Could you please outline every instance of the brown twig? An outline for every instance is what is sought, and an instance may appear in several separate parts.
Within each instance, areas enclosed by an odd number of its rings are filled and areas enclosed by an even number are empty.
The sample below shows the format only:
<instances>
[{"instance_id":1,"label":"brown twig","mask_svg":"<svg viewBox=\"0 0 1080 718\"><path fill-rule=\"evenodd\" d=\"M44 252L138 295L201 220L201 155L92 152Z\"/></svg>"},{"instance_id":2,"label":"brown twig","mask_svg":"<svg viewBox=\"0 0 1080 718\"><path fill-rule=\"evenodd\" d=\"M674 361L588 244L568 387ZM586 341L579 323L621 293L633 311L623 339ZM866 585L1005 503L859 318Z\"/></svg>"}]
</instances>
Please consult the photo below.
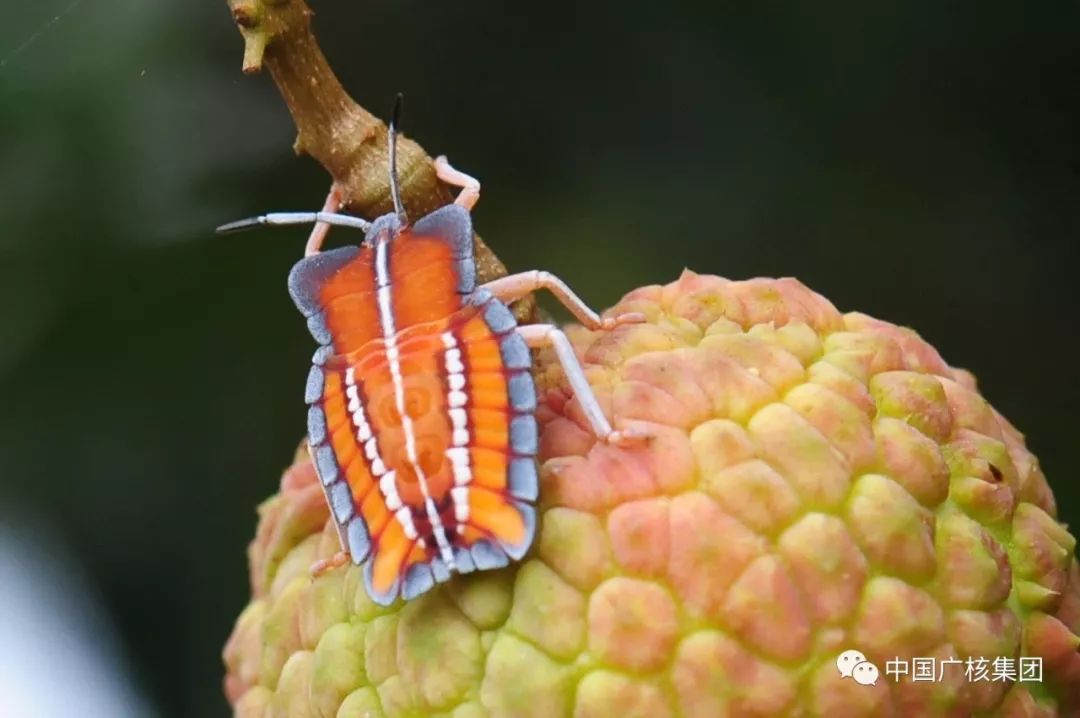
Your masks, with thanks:
<instances>
[{"instance_id":1,"label":"brown twig","mask_svg":"<svg viewBox=\"0 0 1080 718\"><path fill-rule=\"evenodd\" d=\"M294 150L312 156L330 173L350 212L370 220L392 210L387 171L388 149L385 124L354 101L346 92L331 69L312 32L310 20L313 13L304 0L226 0L245 42L243 72L256 73L266 66L286 103L298 130ZM452 193L437 180L432 159L416 142L399 135L397 155L402 202L411 216L418 217L452 201ZM478 279L486 281L506 274L506 268L479 237L475 241Z\"/></svg>"}]
</instances>

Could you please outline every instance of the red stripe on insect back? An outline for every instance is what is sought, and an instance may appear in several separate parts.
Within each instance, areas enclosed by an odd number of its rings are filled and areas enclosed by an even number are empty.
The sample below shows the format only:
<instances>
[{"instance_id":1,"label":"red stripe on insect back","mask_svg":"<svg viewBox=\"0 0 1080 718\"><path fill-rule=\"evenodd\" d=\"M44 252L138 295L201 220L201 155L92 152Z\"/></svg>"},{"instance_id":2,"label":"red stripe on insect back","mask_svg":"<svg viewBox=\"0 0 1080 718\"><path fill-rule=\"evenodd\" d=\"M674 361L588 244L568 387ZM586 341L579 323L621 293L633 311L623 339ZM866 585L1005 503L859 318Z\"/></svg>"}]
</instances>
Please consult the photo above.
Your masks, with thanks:
<instances>
[{"instance_id":1,"label":"red stripe on insect back","mask_svg":"<svg viewBox=\"0 0 1080 718\"><path fill-rule=\"evenodd\" d=\"M405 411L411 421L417 464L426 481L429 495L437 504L448 494L452 481L445 451L451 440L451 430L445 387L441 379L440 355L442 346L440 336L446 322L442 322L401 332L399 336L399 362ZM397 482L402 501L422 513L424 509L423 496L413 467L402 444L395 459L398 472Z\"/></svg>"},{"instance_id":2,"label":"red stripe on insect back","mask_svg":"<svg viewBox=\"0 0 1080 718\"><path fill-rule=\"evenodd\" d=\"M394 342L402 402L411 427L416 465L410 458L404 424L398 405L398 388L392 377L386 341L376 340L345 360L353 371L372 431L372 453L380 459L378 487L359 507L359 513L368 525L374 552L371 581L376 590L389 591L405 570L414 563L431 560L435 556L436 544L418 472L423 475L428 494L437 506L447 503L453 481L451 469L445 450L451 440L445 388L440 367L442 344L441 336L447 325L444 320L411 327L397 333ZM451 532L454 525L448 521L443 527Z\"/></svg>"},{"instance_id":3,"label":"red stripe on insect back","mask_svg":"<svg viewBox=\"0 0 1080 718\"><path fill-rule=\"evenodd\" d=\"M358 349L371 340L382 336L375 295L374 251L367 245L361 247L356 257L341 267L324 283L319 291L319 301L326 314L326 324L333 338L333 346L336 354L347 354Z\"/></svg>"},{"instance_id":4,"label":"red stripe on insect back","mask_svg":"<svg viewBox=\"0 0 1080 718\"><path fill-rule=\"evenodd\" d=\"M503 492L495 492L479 487L473 487L469 492L470 514L470 525L484 534L510 544L519 544L525 539L526 527L523 517Z\"/></svg>"},{"instance_id":5,"label":"red stripe on insect back","mask_svg":"<svg viewBox=\"0 0 1080 718\"><path fill-rule=\"evenodd\" d=\"M355 503L360 502L375 486L368 463L357 441L357 429L352 415L348 412L342 375L338 374L327 374L323 405L326 413L329 439L339 466L342 470L348 483Z\"/></svg>"},{"instance_id":6,"label":"red stripe on insect back","mask_svg":"<svg viewBox=\"0 0 1080 718\"><path fill-rule=\"evenodd\" d=\"M528 527L508 492L507 477L511 458L506 376L499 351L499 339L471 307L454 316L451 323L435 322L409 328L398 335L399 362L405 393L406 412L412 420L418 461L427 482L428 493L437 508L448 540L454 547L469 547L484 539L516 545L525 541ZM393 498L384 491L370 497L360 511L370 527L374 548L371 583L377 591L389 590L415 563L426 563L439 556L415 472L405 452L396 405L376 396L387 389L365 384L372 422L393 478ZM412 537L396 516L397 502L410 510L408 520L415 529ZM454 451L464 451L464 474L455 470ZM378 383L393 387L387 378ZM376 353L385 356L382 346Z\"/></svg>"},{"instance_id":7,"label":"red stripe on insect back","mask_svg":"<svg viewBox=\"0 0 1080 718\"><path fill-rule=\"evenodd\" d=\"M469 433L467 447L471 479L466 497L468 518L464 532L459 537L460 543L467 546L483 539L492 538L516 545L525 538L526 525L507 492L508 469L511 458L509 431L511 416L508 405L507 377L500 351L500 340L479 314L461 323L454 332L462 355L468 400L466 407Z\"/></svg>"},{"instance_id":8,"label":"red stripe on insect back","mask_svg":"<svg viewBox=\"0 0 1080 718\"><path fill-rule=\"evenodd\" d=\"M389 591L399 580L403 573L404 562L415 546L415 541L407 539L402 522L391 518L384 530L380 533L377 546L373 556L371 584L375 591L382 593Z\"/></svg>"},{"instance_id":9,"label":"red stripe on insect back","mask_svg":"<svg viewBox=\"0 0 1080 718\"><path fill-rule=\"evenodd\" d=\"M393 309L396 327L400 329L413 325L445 319L462 307L461 297L457 292L459 279L457 259L454 255L454 248L443 238L418 236L406 230L390 244L389 268L393 291Z\"/></svg>"},{"instance_id":10,"label":"red stripe on insect back","mask_svg":"<svg viewBox=\"0 0 1080 718\"><path fill-rule=\"evenodd\" d=\"M510 414L508 409L506 376L501 358L499 340L479 315L462 324L458 332L462 343L470 387L469 418L472 429L470 440L471 457L477 467L474 476L478 484L494 489L504 489L506 482L506 470L509 459L509 428Z\"/></svg>"}]
</instances>

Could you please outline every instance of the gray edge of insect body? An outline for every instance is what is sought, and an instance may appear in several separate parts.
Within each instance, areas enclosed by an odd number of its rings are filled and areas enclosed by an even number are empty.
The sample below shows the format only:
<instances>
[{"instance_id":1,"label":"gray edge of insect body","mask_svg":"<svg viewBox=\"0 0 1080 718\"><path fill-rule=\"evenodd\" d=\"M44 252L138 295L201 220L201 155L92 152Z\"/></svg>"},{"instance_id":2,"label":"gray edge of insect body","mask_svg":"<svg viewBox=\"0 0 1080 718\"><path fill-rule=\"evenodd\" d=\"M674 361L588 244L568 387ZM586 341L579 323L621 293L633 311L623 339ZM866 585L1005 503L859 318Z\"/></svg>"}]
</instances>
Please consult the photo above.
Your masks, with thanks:
<instances>
[{"instance_id":1,"label":"gray edge of insect body","mask_svg":"<svg viewBox=\"0 0 1080 718\"><path fill-rule=\"evenodd\" d=\"M435 578L431 569L426 563L418 563L410 567L406 572L401 588L401 595L404 600L410 600L419 596L434 587L435 583Z\"/></svg>"},{"instance_id":2,"label":"gray edge of insect body","mask_svg":"<svg viewBox=\"0 0 1080 718\"><path fill-rule=\"evenodd\" d=\"M323 395L325 384L325 375L320 364L315 364L310 369L305 386L304 403L310 405L316 403Z\"/></svg>"},{"instance_id":3,"label":"gray edge of insect body","mask_svg":"<svg viewBox=\"0 0 1080 718\"><path fill-rule=\"evenodd\" d=\"M340 543L344 547L349 546L347 525L354 512L351 489L343 479L331 446L325 443L328 439L325 414L321 406L316 405L309 407L308 420L308 443L316 473L327 504L331 509Z\"/></svg>"},{"instance_id":4,"label":"gray edge of insect body","mask_svg":"<svg viewBox=\"0 0 1080 718\"><path fill-rule=\"evenodd\" d=\"M454 557L456 569L461 574L470 573L476 570L476 567L472 557L471 553L467 547L459 546L454 547Z\"/></svg>"},{"instance_id":5,"label":"gray edge of insect body","mask_svg":"<svg viewBox=\"0 0 1080 718\"><path fill-rule=\"evenodd\" d=\"M457 260L457 266L458 282L457 293L461 295L470 295L476 288L476 274L475 261L470 257Z\"/></svg>"},{"instance_id":6,"label":"gray edge of insect body","mask_svg":"<svg viewBox=\"0 0 1080 718\"><path fill-rule=\"evenodd\" d=\"M510 447L515 454L523 456L532 456L536 454L538 446L538 432L535 417L531 414L517 414L511 420L509 429Z\"/></svg>"},{"instance_id":7,"label":"gray edge of insect body","mask_svg":"<svg viewBox=\"0 0 1080 718\"><path fill-rule=\"evenodd\" d=\"M493 544L488 539L483 539L474 544L470 550L476 568L481 571L501 568L509 565L509 558L501 548Z\"/></svg>"},{"instance_id":8,"label":"gray edge of insect body","mask_svg":"<svg viewBox=\"0 0 1080 718\"><path fill-rule=\"evenodd\" d=\"M356 516L349 521L346 531L346 543L351 558L354 564L359 564L369 557L371 549L371 539L366 523L362 517Z\"/></svg>"},{"instance_id":9,"label":"gray edge of insect body","mask_svg":"<svg viewBox=\"0 0 1080 718\"><path fill-rule=\"evenodd\" d=\"M516 498L528 501L535 501L538 497L538 475L535 460L531 458L520 457L511 459L509 467L508 486L510 494Z\"/></svg>"},{"instance_id":10,"label":"gray edge of insect body","mask_svg":"<svg viewBox=\"0 0 1080 718\"><path fill-rule=\"evenodd\" d=\"M422 236L435 236L445 240L452 246L452 256L455 261L458 278L457 294L470 295L476 288L476 274L473 244L473 232L470 213L459 205L447 205L429 214L417 221L413 228L416 234Z\"/></svg>"},{"instance_id":11,"label":"gray edge of insect body","mask_svg":"<svg viewBox=\"0 0 1080 718\"><path fill-rule=\"evenodd\" d=\"M510 374L507 380L507 391L510 405L515 412L530 413L536 410L537 402L535 385L531 374L527 371L518 371Z\"/></svg>"},{"instance_id":12,"label":"gray edge of insect body","mask_svg":"<svg viewBox=\"0 0 1080 718\"><path fill-rule=\"evenodd\" d=\"M440 208L419 219L412 228L417 235L430 236L436 236L446 239L454 249L453 257L460 260L468 258L471 262L474 255L473 242L473 231L471 223L471 217L467 209L455 204L451 204Z\"/></svg>"},{"instance_id":13,"label":"gray edge of insect body","mask_svg":"<svg viewBox=\"0 0 1080 718\"><path fill-rule=\"evenodd\" d=\"M437 582L442 583L448 581L452 573L440 556L436 556L428 563L431 569L434 577Z\"/></svg>"},{"instance_id":14,"label":"gray edge of insect body","mask_svg":"<svg viewBox=\"0 0 1080 718\"><path fill-rule=\"evenodd\" d=\"M319 445L326 442L328 435L328 428L325 414L321 406L314 405L309 407L307 424L308 428L308 438L311 445Z\"/></svg>"},{"instance_id":15,"label":"gray edge of insect body","mask_svg":"<svg viewBox=\"0 0 1080 718\"><path fill-rule=\"evenodd\" d=\"M476 307L481 307L493 299L493 294L487 289L481 286L469 295L465 303L468 305Z\"/></svg>"},{"instance_id":16,"label":"gray edge of insect body","mask_svg":"<svg viewBox=\"0 0 1080 718\"><path fill-rule=\"evenodd\" d=\"M532 369L532 355L523 337L517 333L512 333L503 337L500 342L500 352L504 368L509 370L526 369Z\"/></svg>"},{"instance_id":17,"label":"gray edge of insect body","mask_svg":"<svg viewBox=\"0 0 1080 718\"><path fill-rule=\"evenodd\" d=\"M288 291L298 309L306 317L310 317L321 310L318 294L320 289L339 269L357 256L359 248L355 246L346 246L318 253L300 260L292 268L288 277Z\"/></svg>"},{"instance_id":18,"label":"gray edge of insect body","mask_svg":"<svg viewBox=\"0 0 1080 718\"><path fill-rule=\"evenodd\" d=\"M485 322L492 332L498 335L504 335L514 330L517 326L517 321L513 314L506 305L494 297L492 300L487 303L483 311L483 316Z\"/></svg>"},{"instance_id":19,"label":"gray edge of insect body","mask_svg":"<svg viewBox=\"0 0 1080 718\"><path fill-rule=\"evenodd\" d=\"M330 345L333 339L332 335L326 324L326 311L318 311L308 317L306 323L310 333L317 343L326 346Z\"/></svg>"},{"instance_id":20,"label":"gray edge of insect body","mask_svg":"<svg viewBox=\"0 0 1080 718\"><path fill-rule=\"evenodd\" d=\"M332 448L328 445L323 444L314 449L314 463L322 484L325 486L337 481L340 475L339 469Z\"/></svg>"},{"instance_id":21,"label":"gray edge of insect body","mask_svg":"<svg viewBox=\"0 0 1080 718\"><path fill-rule=\"evenodd\" d=\"M342 480L335 483L328 487L327 496L331 505L335 518L338 524L344 524L350 520L354 513L353 496L350 488L347 482Z\"/></svg>"},{"instance_id":22,"label":"gray edge of insect body","mask_svg":"<svg viewBox=\"0 0 1080 718\"><path fill-rule=\"evenodd\" d=\"M528 551L534 541L536 528L536 513L534 508L522 502L514 502L515 507L520 513L525 524L525 535L520 543L512 543L504 541L499 541L500 548L514 561L520 561Z\"/></svg>"}]
</instances>

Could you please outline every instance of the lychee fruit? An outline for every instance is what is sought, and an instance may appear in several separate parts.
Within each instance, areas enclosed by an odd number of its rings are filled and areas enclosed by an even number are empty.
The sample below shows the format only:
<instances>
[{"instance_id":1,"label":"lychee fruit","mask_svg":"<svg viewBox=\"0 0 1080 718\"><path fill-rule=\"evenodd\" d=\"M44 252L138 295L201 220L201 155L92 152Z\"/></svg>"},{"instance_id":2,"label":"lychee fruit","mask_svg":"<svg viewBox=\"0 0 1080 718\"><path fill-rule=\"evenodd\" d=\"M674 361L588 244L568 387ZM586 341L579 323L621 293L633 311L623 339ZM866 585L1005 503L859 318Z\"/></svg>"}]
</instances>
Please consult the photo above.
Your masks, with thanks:
<instances>
[{"instance_id":1,"label":"lychee fruit","mask_svg":"<svg viewBox=\"0 0 1080 718\"><path fill-rule=\"evenodd\" d=\"M225 649L226 694L238 718L559 717L876 716L1080 716L1080 577L1073 536L1059 521L1046 479L1019 432L979 394L971 373L950 367L917 333L858 313L843 314L794 279L735 281L687 273L672 284L636 289L609 312L644 312L648 322L600 332L567 328L596 393L614 426L645 428L652 438L640 446L625 448L597 444L553 357L541 353L534 372L541 397L541 490L537 541L524 560L504 569L459 576L414 600L380 608L365 593L359 568L341 568L312 581L307 568L338 550L338 538L305 450L285 472L279 492L259 507L259 526L249 550L252 594ZM840 670L843 654L872 663L875 670ZM932 681L914 667L933 665Z\"/></svg>"}]
</instances>

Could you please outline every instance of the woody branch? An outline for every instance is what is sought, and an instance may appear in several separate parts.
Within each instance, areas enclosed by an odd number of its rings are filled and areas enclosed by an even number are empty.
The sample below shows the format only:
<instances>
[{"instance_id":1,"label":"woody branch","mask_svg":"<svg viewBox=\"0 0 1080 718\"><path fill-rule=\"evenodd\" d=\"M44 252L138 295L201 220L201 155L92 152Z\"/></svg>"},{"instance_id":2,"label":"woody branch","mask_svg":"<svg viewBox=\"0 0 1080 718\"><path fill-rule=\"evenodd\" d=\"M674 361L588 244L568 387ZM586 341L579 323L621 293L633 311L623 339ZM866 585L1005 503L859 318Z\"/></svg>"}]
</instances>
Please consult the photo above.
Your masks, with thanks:
<instances>
[{"instance_id":1,"label":"woody branch","mask_svg":"<svg viewBox=\"0 0 1080 718\"><path fill-rule=\"evenodd\" d=\"M392 210L387 170L388 148L385 124L348 95L331 69L311 30L312 11L304 0L226 0L245 43L242 71L251 74L266 68L280 91L298 130L294 150L314 157L329 173L349 212L370 220ZM411 216L418 217L452 201L452 192L437 179L433 161L420 145L405 137L399 137L397 157L402 202ZM505 267L478 236L475 243L478 279L486 281L506 274Z\"/></svg>"}]
</instances>

